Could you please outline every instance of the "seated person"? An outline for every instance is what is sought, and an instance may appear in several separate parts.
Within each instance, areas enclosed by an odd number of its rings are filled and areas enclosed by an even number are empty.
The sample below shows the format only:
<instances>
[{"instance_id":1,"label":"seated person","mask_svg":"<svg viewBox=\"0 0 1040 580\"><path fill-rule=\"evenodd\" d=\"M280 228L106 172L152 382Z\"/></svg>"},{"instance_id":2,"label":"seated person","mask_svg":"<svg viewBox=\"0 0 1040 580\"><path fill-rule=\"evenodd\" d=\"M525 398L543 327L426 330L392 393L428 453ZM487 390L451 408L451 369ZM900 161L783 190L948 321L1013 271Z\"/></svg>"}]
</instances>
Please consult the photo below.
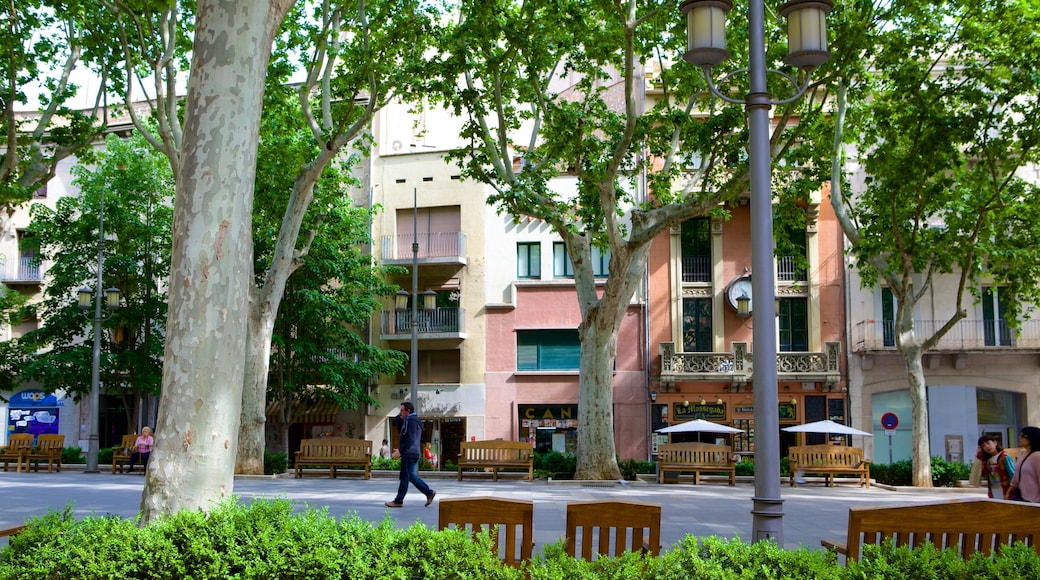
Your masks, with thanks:
<instances>
[{"instance_id":1,"label":"seated person","mask_svg":"<svg viewBox=\"0 0 1040 580\"><path fill-rule=\"evenodd\" d=\"M131 449L131 453L128 468L128 473L132 472L134 467L135 462L141 463L143 467L143 472L146 468L154 443L150 428L146 425L142 430L142 432L135 441L134 445Z\"/></svg>"}]
</instances>

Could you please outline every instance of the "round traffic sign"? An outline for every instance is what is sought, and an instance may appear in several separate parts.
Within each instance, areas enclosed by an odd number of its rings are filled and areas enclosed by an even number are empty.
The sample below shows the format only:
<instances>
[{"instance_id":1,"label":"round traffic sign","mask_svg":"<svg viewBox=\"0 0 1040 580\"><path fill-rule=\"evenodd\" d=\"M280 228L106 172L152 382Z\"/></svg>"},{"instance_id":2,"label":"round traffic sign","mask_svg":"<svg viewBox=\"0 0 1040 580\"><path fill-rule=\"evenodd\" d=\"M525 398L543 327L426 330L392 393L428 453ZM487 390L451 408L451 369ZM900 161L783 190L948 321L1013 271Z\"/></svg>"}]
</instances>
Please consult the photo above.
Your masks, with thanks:
<instances>
[{"instance_id":1,"label":"round traffic sign","mask_svg":"<svg viewBox=\"0 0 1040 580\"><path fill-rule=\"evenodd\" d=\"M896 429L899 423L898 418L896 414L891 412L887 412L882 415L881 420L881 424L884 428L889 430Z\"/></svg>"}]
</instances>

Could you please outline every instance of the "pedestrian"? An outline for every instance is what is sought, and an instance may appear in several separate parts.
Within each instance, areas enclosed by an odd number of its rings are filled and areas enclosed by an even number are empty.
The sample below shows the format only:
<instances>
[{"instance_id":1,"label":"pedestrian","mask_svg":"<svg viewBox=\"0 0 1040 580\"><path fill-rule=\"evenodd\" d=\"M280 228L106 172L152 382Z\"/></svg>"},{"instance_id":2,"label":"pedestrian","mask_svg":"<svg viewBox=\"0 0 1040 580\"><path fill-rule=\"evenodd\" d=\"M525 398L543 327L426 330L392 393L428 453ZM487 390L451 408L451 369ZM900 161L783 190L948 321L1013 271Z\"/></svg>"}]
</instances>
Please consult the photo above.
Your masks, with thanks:
<instances>
[{"instance_id":1,"label":"pedestrian","mask_svg":"<svg viewBox=\"0 0 1040 580\"><path fill-rule=\"evenodd\" d=\"M389 446L389 442L387 439L383 439L382 444L379 450L379 456L382 458L391 458L391 452Z\"/></svg>"},{"instance_id":2,"label":"pedestrian","mask_svg":"<svg viewBox=\"0 0 1040 580\"><path fill-rule=\"evenodd\" d=\"M413 484L422 493L426 496L425 506L431 505L436 494L418 475L418 466L421 455L420 445L422 438L422 424L414 410L414 405L410 402L406 401L400 404L401 428L398 449L394 450L392 457L401 459L398 492L393 501L385 502L386 507L397 508L403 507L403 501L408 491L409 483Z\"/></svg>"},{"instance_id":3,"label":"pedestrian","mask_svg":"<svg viewBox=\"0 0 1040 580\"><path fill-rule=\"evenodd\" d=\"M128 473L132 473L135 462L141 463L143 472L146 470L148 461L154 444L154 440L151 434L151 429L147 426L143 426L141 435L136 438L131 451L128 467Z\"/></svg>"},{"instance_id":4,"label":"pedestrian","mask_svg":"<svg viewBox=\"0 0 1040 580\"><path fill-rule=\"evenodd\" d=\"M433 468L437 468L437 457L432 451L432 447L430 442L425 442L423 450L423 458L429 462Z\"/></svg>"},{"instance_id":5,"label":"pedestrian","mask_svg":"<svg viewBox=\"0 0 1040 580\"><path fill-rule=\"evenodd\" d=\"M989 492L989 497L997 499L1007 499L1010 488L1012 478L1015 472L1014 459L999 444L996 438L990 435L983 435L978 439L979 445L976 457L981 461L981 477L985 479Z\"/></svg>"},{"instance_id":6,"label":"pedestrian","mask_svg":"<svg viewBox=\"0 0 1040 580\"><path fill-rule=\"evenodd\" d=\"M1034 452L1040 450L1040 427L1028 426L1021 429L1019 440L1022 450L1015 469L1008 495L1008 499L1019 499L1033 503L1040 503L1040 454Z\"/></svg>"}]
</instances>

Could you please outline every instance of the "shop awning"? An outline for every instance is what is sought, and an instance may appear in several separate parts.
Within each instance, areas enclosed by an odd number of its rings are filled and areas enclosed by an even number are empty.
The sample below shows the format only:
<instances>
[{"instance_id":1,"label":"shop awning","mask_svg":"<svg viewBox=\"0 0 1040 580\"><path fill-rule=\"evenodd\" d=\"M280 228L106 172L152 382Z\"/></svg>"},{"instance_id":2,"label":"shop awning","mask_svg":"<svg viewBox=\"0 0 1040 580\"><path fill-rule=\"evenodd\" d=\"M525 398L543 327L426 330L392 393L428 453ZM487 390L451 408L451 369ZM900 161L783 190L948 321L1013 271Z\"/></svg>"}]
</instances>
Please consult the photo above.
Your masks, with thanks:
<instances>
[{"instance_id":1,"label":"shop awning","mask_svg":"<svg viewBox=\"0 0 1040 580\"><path fill-rule=\"evenodd\" d=\"M335 403L320 402L316 403L297 403L292 406L289 424L299 423L304 424L334 424L340 409L339 405ZM283 401L275 401L268 404L266 411L268 422L272 424L283 424L284 406Z\"/></svg>"}]
</instances>

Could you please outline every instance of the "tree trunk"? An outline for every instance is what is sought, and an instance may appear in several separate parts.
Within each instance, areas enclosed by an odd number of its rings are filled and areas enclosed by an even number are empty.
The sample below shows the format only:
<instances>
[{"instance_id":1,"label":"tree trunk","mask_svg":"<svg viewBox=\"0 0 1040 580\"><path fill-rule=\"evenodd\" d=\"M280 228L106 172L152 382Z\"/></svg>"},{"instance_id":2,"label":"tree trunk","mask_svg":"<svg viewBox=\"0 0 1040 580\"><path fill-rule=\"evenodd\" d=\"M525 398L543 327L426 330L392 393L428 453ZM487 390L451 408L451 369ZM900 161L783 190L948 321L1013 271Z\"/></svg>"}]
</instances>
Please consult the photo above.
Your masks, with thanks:
<instances>
[{"instance_id":1,"label":"tree trunk","mask_svg":"<svg viewBox=\"0 0 1040 580\"><path fill-rule=\"evenodd\" d=\"M909 380L909 392L911 400L912 428L912 485L916 487L932 487L929 430L929 425L926 383L923 366L923 350L919 348L909 348L903 352Z\"/></svg>"},{"instance_id":2,"label":"tree trunk","mask_svg":"<svg viewBox=\"0 0 1040 580\"><path fill-rule=\"evenodd\" d=\"M161 399L154 451L150 461L141 501L142 523L186 509L206 509L232 493L242 395L252 252L251 218L260 116L267 68L273 36L292 0L229 3L212 0L198 1L192 64L185 103L184 139L181 152L182 164L177 173L169 299Z\"/></svg>"},{"instance_id":3,"label":"tree trunk","mask_svg":"<svg viewBox=\"0 0 1040 580\"><path fill-rule=\"evenodd\" d=\"M272 260L261 288L257 291L250 319L246 365L243 390L242 412L239 430L239 449L235 472L243 474L263 474L263 455L266 444L266 408L271 348L275 321L288 279L297 268L308 251L313 236L297 249L303 218L314 198L314 187L322 172L336 153L326 150L302 170L294 183L280 229Z\"/></svg>"},{"instance_id":4,"label":"tree trunk","mask_svg":"<svg viewBox=\"0 0 1040 580\"><path fill-rule=\"evenodd\" d=\"M260 475L264 473L263 457L266 446L266 416L268 375L274 323L274 316L269 314L269 309L261 307L262 312L251 312L247 333L246 362L243 383L241 417L235 473L240 474Z\"/></svg>"},{"instance_id":5,"label":"tree trunk","mask_svg":"<svg viewBox=\"0 0 1040 580\"><path fill-rule=\"evenodd\" d=\"M576 480L619 480L621 476L617 461L614 437L613 382L613 369L616 352L616 342L617 330L606 319L613 320L610 312L602 316L593 315L591 319L587 318L580 336L581 347L580 354L579 395L578 401L579 427L577 431L577 459Z\"/></svg>"}]
</instances>

